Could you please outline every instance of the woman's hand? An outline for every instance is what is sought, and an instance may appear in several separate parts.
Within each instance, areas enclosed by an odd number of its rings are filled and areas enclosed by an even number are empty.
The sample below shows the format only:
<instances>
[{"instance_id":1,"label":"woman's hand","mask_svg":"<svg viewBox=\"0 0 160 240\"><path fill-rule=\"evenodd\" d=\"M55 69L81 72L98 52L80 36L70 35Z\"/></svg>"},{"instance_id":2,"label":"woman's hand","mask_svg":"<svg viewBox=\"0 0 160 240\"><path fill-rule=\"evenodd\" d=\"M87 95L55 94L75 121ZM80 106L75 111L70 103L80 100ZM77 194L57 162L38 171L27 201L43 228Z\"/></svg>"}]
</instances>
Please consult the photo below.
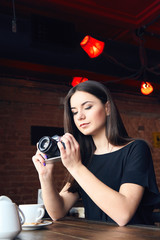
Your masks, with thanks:
<instances>
[{"instance_id":1,"label":"woman's hand","mask_svg":"<svg viewBox=\"0 0 160 240\"><path fill-rule=\"evenodd\" d=\"M68 170L69 171L74 168L78 167L81 163L82 164L80 152L80 147L78 143L75 139L72 134L67 133L61 137L61 142L58 142L58 145L61 155L62 162L63 164ZM62 141L65 145L65 149L64 147L62 143L61 143Z\"/></svg>"},{"instance_id":2,"label":"woman's hand","mask_svg":"<svg viewBox=\"0 0 160 240\"><path fill-rule=\"evenodd\" d=\"M53 162L52 164L47 164L45 163L45 159L47 159L45 155L46 154L44 154L38 150L37 150L36 154L32 157L32 160L37 171L40 177L41 176L46 177L51 176L51 175L53 171L54 166Z\"/></svg>"}]
</instances>

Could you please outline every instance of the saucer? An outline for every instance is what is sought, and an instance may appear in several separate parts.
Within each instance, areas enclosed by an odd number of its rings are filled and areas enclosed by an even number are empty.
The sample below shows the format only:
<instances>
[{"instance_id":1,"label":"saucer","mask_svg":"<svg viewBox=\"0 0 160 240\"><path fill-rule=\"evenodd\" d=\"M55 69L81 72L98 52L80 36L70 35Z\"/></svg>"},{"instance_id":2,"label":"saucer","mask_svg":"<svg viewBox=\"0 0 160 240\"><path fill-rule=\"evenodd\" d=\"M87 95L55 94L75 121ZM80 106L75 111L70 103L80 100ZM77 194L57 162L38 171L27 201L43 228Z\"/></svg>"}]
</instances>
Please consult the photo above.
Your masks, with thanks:
<instances>
[{"instance_id":1,"label":"saucer","mask_svg":"<svg viewBox=\"0 0 160 240\"><path fill-rule=\"evenodd\" d=\"M26 224L22 225L22 230L35 230L40 229L44 227L52 224L53 222L52 221L48 221L44 220L43 222L37 223L33 224L35 223L29 225L29 224L24 225Z\"/></svg>"}]
</instances>

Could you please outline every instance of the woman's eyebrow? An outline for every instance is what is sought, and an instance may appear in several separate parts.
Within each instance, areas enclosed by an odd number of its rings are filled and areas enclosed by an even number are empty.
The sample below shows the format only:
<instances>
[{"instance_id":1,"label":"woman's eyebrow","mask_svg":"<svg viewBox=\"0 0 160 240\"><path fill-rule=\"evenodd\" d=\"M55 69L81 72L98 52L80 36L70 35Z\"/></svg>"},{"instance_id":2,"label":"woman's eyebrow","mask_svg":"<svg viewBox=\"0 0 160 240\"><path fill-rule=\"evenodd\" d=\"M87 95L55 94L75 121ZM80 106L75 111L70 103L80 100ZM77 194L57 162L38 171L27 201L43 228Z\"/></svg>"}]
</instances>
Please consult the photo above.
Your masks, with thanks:
<instances>
[{"instance_id":1,"label":"woman's eyebrow","mask_svg":"<svg viewBox=\"0 0 160 240\"><path fill-rule=\"evenodd\" d=\"M88 103L93 103L93 101L86 101L82 103L81 106L83 106ZM75 107L71 107L71 110L77 108Z\"/></svg>"}]
</instances>

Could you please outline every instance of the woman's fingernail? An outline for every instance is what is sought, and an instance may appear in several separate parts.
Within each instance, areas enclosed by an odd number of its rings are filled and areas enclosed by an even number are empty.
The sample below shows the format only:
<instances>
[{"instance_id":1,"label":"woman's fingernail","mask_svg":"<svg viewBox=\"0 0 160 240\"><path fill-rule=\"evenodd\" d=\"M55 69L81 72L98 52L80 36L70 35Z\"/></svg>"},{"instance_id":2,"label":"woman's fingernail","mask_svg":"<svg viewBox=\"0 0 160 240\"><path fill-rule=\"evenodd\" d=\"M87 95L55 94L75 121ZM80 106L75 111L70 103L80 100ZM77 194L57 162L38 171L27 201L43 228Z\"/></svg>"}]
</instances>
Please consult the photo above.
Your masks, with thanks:
<instances>
[{"instance_id":1,"label":"woman's fingernail","mask_svg":"<svg viewBox=\"0 0 160 240\"><path fill-rule=\"evenodd\" d=\"M47 159L47 155L44 155L45 159Z\"/></svg>"},{"instance_id":2,"label":"woman's fingernail","mask_svg":"<svg viewBox=\"0 0 160 240\"><path fill-rule=\"evenodd\" d=\"M46 163L44 161L43 165L46 166Z\"/></svg>"}]
</instances>

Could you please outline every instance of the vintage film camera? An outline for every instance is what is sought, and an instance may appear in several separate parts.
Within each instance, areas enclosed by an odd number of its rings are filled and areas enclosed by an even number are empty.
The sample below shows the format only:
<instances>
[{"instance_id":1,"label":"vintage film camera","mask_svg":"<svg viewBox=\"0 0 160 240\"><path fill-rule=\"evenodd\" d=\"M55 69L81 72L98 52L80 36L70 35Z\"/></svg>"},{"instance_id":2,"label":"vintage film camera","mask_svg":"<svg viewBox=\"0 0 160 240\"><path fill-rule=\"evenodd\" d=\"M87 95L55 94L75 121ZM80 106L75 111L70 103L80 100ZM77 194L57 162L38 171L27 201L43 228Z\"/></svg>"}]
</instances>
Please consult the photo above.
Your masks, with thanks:
<instances>
[{"instance_id":1,"label":"vintage film camera","mask_svg":"<svg viewBox=\"0 0 160 240\"><path fill-rule=\"evenodd\" d=\"M57 144L60 141L61 137L57 135L55 135L51 137L47 136L45 136L40 139L38 143L38 149L43 153L48 156L46 157L48 158L53 158L58 157L60 156L60 152L58 147ZM63 142L62 143L65 149L65 146Z\"/></svg>"}]
</instances>

